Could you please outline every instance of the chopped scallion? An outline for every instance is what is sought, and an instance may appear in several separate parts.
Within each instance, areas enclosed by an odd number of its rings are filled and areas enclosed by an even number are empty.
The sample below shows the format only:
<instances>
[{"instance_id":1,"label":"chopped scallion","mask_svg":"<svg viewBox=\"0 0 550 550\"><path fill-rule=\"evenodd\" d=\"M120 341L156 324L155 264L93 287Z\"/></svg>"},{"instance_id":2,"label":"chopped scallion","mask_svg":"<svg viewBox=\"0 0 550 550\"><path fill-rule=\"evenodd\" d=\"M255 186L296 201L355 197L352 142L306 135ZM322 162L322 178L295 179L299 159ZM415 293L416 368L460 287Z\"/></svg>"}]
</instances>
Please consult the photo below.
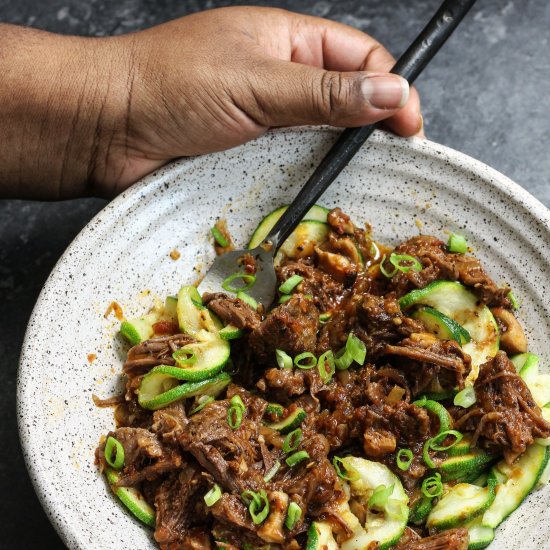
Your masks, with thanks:
<instances>
[{"instance_id":1,"label":"chopped scallion","mask_svg":"<svg viewBox=\"0 0 550 550\"><path fill-rule=\"evenodd\" d=\"M292 358L285 352L283 350L277 349L275 350L277 365L278 363L279 368L292 368L293 364Z\"/></svg>"},{"instance_id":2,"label":"chopped scallion","mask_svg":"<svg viewBox=\"0 0 550 550\"><path fill-rule=\"evenodd\" d=\"M365 343L352 333L350 331L346 344L346 349L349 353L354 361L362 366L365 360L366 354L366 347Z\"/></svg>"},{"instance_id":3,"label":"chopped scallion","mask_svg":"<svg viewBox=\"0 0 550 550\"><path fill-rule=\"evenodd\" d=\"M333 459L333 465L338 476L342 479L349 481L355 481L359 479L359 473L353 468L349 467L344 463L342 458L335 456Z\"/></svg>"},{"instance_id":4,"label":"chopped scallion","mask_svg":"<svg viewBox=\"0 0 550 550\"><path fill-rule=\"evenodd\" d=\"M326 313L322 313L319 315L319 319L320 323L325 323L329 321L332 315L332 313L328 312L324 312Z\"/></svg>"},{"instance_id":5,"label":"chopped scallion","mask_svg":"<svg viewBox=\"0 0 550 550\"><path fill-rule=\"evenodd\" d=\"M398 271L396 267L394 266L393 270L391 272L386 269L384 265L384 262L385 264L387 258L385 254L384 255L379 264L380 271L384 276L388 278L392 278L397 272Z\"/></svg>"},{"instance_id":6,"label":"chopped scallion","mask_svg":"<svg viewBox=\"0 0 550 550\"><path fill-rule=\"evenodd\" d=\"M173 359L175 360L178 365L191 365L197 362L197 356L193 350L183 348L176 351L172 354Z\"/></svg>"},{"instance_id":7,"label":"chopped scallion","mask_svg":"<svg viewBox=\"0 0 550 550\"><path fill-rule=\"evenodd\" d=\"M466 253L468 249L467 242L464 236L457 234L453 234L449 237L448 244L448 248L450 252L464 254Z\"/></svg>"},{"instance_id":8,"label":"chopped scallion","mask_svg":"<svg viewBox=\"0 0 550 550\"><path fill-rule=\"evenodd\" d=\"M396 459L396 463L398 468L403 471L407 471L412 463L414 457L413 452L409 449L400 449L397 454Z\"/></svg>"},{"instance_id":9,"label":"chopped scallion","mask_svg":"<svg viewBox=\"0 0 550 550\"><path fill-rule=\"evenodd\" d=\"M294 466L300 462L309 458L309 454L305 451L301 450L303 451L298 451L291 455L285 460L286 464L290 467Z\"/></svg>"},{"instance_id":10,"label":"chopped scallion","mask_svg":"<svg viewBox=\"0 0 550 550\"><path fill-rule=\"evenodd\" d=\"M302 511L299 505L292 501L289 505L287 512L287 516L285 520L285 527L290 530L292 530L300 519L302 515Z\"/></svg>"},{"instance_id":11,"label":"chopped scallion","mask_svg":"<svg viewBox=\"0 0 550 550\"><path fill-rule=\"evenodd\" d=\"M221 231L215 226L211 228L211 233L213 236L218 245L219 245L224 248L228 246L230 244L229 243Z\"/></svg>"},{"instance_id":12,"label":"chopped scallion","mask_svg":"<svg viewBox=\"0 0 550 550\"><path fill-rule=\"evenodd\" d=\"M423 450L423 459L426 465L430 468L435 468L436 466L429 453L430 448L432 441L433 440L429 439L424 443Z\"/></svg>"},{"instance_id":13,"label":"chopped scallion","mask_svg":"<svg viewBox=\"0 0 550 550\"><path fill-rule=\"evenodd\" d=\"M436 436L430 439L430 449L436 451L445 451L453 447L460 442L464 438L463 434L455 430L447 430L440 433ZM448 436L453 436L455 439L451 444L447 445L440 445Z\"/></svg>"},{"instance_id":14,"label":"chopped scallion","mask_svg":"<svg viewBox=\"0 0 550 550\"><path fill-rule=\"evenodd\" d=\"M387 487L384 485L380 485L375 488L373 492L368 501L368 505L370 508L383 509L394 490L394 484Z\"/></svg>"},{"instance_id":15,"label":"chopped scallion","mask_svg":"<svg viewBox=\"0 0 550 550\"><path fill-rule=\"evenodd\" d=\"M280 293L285 294L289 294L293 291L295 287L303 281L303 277L297 274L293 275L280 285L279 289L278 289Z\"/></svg>"},{"instance_id":16,"label":"chopped scallion","mask_svg":"<svg viewBox=\"0 0 550 550\"><path fill-rule=\"evenodd\" d=\"M290 295L283 295L279 298L278 302L279 304L283 304L284 303L291 299L294 296Z\"/></svg>"},{"instance_id":17,"label":"chopped scallion","mask_svg":"<svg viewBox=\"0 0 550 550\"><path fill-rule=\"evenodd\" d=\"M423 495L430 499L438 497L443 494L443 486L441 480L441 476L438 472L434 475L423 480L421 487L421 491Z\"/></svg>"},{"instance_id":18,"label":"chopped scallion","mask_svg":"<svg viewBox=\"0 0 550 550\"><path fill-rule=\"evenodd\" d=\"M283 443L282 450L286 453L296 450L300 443L302 438L302 431L299 427L286 435Z\"/></svg>"},{"instance_id":19,"label":"chopped scallion","mask_svg":"<svg viewBox=\"0 0 550 550\"><path fill-rule=\"evenodd\" d=\"M205 504L209 507L213 506L222 496L222 492L220 487L218 484L214 484L214 486L205 494L204 498Z\"/></svg>"},{"instance_id":20,"label":"chopped scallion","mask_svg":"<svg viewBox=\"0 0 550 550\"><path fill-rule=\"evenodd\" d=\"M251 288L255 283L256 279L255 275L242 272L238 272L233 274L229 276L223 281L221 286L225 291L236 293L240 291L244 291ZM230 284L236 279L242 279L244 284L239 287L235 287Z\"/></svg>"},{"instance_id":21,"label":"chopped scallion","mask_svg":"<svg viewBox=\"0 0 550 550\"><path fill-rule=\"evenodd\" d=\"M255 525L261 524L267 517L270 509L266 491L262 489L257 493L250 490L244 491L241 496L242 500L248 505L249 512Z\"/></svg>"},{"instance_id":22,"label":"chopped scallion","mask_svg":"<svg viewBox=\"0 0 550 550\"><path fill-rule=\"evenodd\" d=\"M301 369L308 370L314 368L317 364L317 359L313 353L309 352L305 352L298 355L294 358L294 365Z\"/></svg>"},{"instance_id":23,"label":"chopped scallion","mask_svg":"<svg viewBox=\"0 0 550 550\"><path fill-rule=\"evenodd\" d=\"M125 454L122 444L115 438L110 435L107 439L104 450L104 456L107 463L111 467L116 470L120 470L124 466Z\"/></svg>"},{"instance_id":24,"label":"chopped scallion","mask_svg":"<svg viewBox=\"0 0 550 550\"><path fill-rule=\"evenodd\" d=\"M238 291L236 297L244 302L249 305L252 309L257 310L258 306L258 302L244 291Z\"/></svg>"},{"instance_id":25,"label":"chopped scallion","mask_svg":"<svg viewBox=\"0 0 550 550\"><path fill-rule=\"evenodd\" d=\"M335 356L335 368L339 370L344 370L348 368L353 363L353 358L345 346L337 352Z\"/></svg>"},{"instance_id":26,"label":"chopped scallion","mask_svg":"<svg viewBox=\"0 0 550 550\"><path fill-rule=\"evenodd\" d=\"M198 400L198 405L189 412L189 415L195 414L201 410L207 405L215 400L214 397L206 395L202 395Z\"/></svg>"},{"instance_id":27,"label":"chopped scallion","mask_svg":"<svg viewBox=\"0 0 550 550\"><path fill-rule=\"evenodd\" d=\"M475 391L473 386L468 386L455 395L453 402L454 405L462 407L467 408L473 405L476 401L476 396Z\"/></svg>"},{"instance_id":28,"label":"chopped scallion","mask_svg":"<svg viewBox=\"0 0 550 550\"><path fill-rule=\"evenodd\" d=\"M242 423L243 415L246 409L244 403L239 395L236 395L231 398L231 405L228 410L227 415L227 422L231 429L235 430L239 428Z\"/></svg>"},{"instance_id":29,"label":"chopped scallion","mask_svg":"<svg viewBox=\"0 0 550 550\"><path fill-rule=\"evenodd\" d=\"M319 357L318 362L318 368L319 374L322 380L325 384L331 380L335 372L335 362L334 355L332 350L328 350Z\"/></svg>"},{"instance_id":30,"label":"chopped scallion","mask_svg":"<svg viewBox=\"0 0 550 550\"><path fill-rule=\"evenodd\" d=\"M515 295L512 291L510 291L507 296L514 310L518 310L520 305L518 300Z\"/></svg>"},{"instance_id":31,"label":"chopped scallion","mask_svg":"<svg viewBox=\"0 0 550 550\"><path fill-rule=\"evenodd\" d=\"M266 474L263 479L266 483L270 481L276 474L280 468L281 467L281 463L277 460L274 464Z\"/></svg>"},{"instance_id":32,"label":"chopped scallion","mask_svg":"<svg viewBox=\"0 0 550 550\"><path fill-rule=\"evenodd\" d=\"M390 263L394 266L396 270L406 273L412 270L418 272L422 270L422 265L417 259L412 256L408 255L400 255L393 253L390 256Z\"/></svg>"}]
</instances>

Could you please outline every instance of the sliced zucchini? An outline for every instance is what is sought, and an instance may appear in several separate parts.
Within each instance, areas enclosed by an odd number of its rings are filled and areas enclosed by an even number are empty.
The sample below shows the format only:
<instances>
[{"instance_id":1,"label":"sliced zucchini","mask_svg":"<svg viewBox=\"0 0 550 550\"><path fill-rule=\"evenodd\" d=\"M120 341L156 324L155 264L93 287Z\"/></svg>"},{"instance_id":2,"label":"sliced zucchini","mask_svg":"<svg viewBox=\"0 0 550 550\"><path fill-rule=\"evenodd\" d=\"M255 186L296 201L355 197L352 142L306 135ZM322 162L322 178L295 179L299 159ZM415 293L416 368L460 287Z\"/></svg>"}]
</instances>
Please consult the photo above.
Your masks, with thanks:
<instances>
[{"instance_id":1,"label":"sliced zucchini","mask_svg":"<svg viewBox=\"0 0 550 550\"><path fill-rule=\"evenodd\" d=\"M282 416L284 413L284 407L281 405L277 403L270 403L266 406L265 413L268 414L274 414L277 416Z\"/></svg>"},{"instance_id":2,"label":"sliced zucchini","mask_svg":"<svg viewBox=\"0 0 550 550\"><path fill-rule=\"evenodd\" d=\"M469 453L471 448L471 438L467 434L464 438L455 445L446 451L449 456L462 456Z\"/></svg>"},{"instance_id":3,"label":"sliced zucchini","mask_svg":"<svg viewBox=\"0 0 550 550\"><path fill-rule=\"evenodd\" d=\"M409 518L409 522L418 525L422 524L430 512L433 507L433 499L423 495L415 504L410 511Z\"/></svg>"},{"instance_id":4,"label":"sliced zucchini","mask_svg":"<svg viewBox=\"0 0 550 550\"><path fill-rule=\"evenodd\" d=\"M507 479L496 486L496 497L493 503L485 512L482 519L483 526L495 528L511 513L516 509L527 496L531 490L535 487L546 467L550 456L550 448L539 445L535 443L528 448L512 465L508 465L505 461L501 461L494 467L495 473Z\"/></svg>"},{"instance_id":5,"label":"sliced zucchini","mask_svg":"<svg viewBox=\"0 0 550 550\"><path fill-rule=\"evenodd\" d=\"M277 422L273 423L268 423L267 426L272 429L276 430L283 434L285 434L297 428L303 421L306 418L307 414L302 408L298 408L285 418Z\"/></svg>"},{"instance_id":6,"label":"sliced zucchini","mask_svg":"<svg viewBox=\"0 0 550 550\"><path fill-rule=\"evenodd\" d=\"M247 248L252 249L259 245L265 238L288 207L286 204L269 213L260 223L255 230L249 243ZM316 205L314 205L303 218L304 221L309 220L326 223L329 209Z\"/></svg>"},{"instance_id":7,"label":"sliced zucchini","mask_svg":"<svg viewBox=\"0 0 550 550\"><path fill-rule=\"evenodd\" d=\"M326 239L330 230L327 224L316 221L308 220L299 223L297 227L281 246L275 258L275 264L280 263L284 258L293 259L297 259L301 257L312 255L315 247L323 243Z\"/></svg>"},{"instance_id":8,"label":"sliced zucchini","mask_svg":"<svg viewBox=\"0 0 550 550\"><path fill-rule=\"evenodd\" d=\"M381 485L388 487L393 486L393 491L389 497L382 513L368 513L365 526L358 525L352 536L340 545L342 550L362 550L369 547L372 543L376 542L381 550L389 549L398 542L407 524L409 513L408 498L398 477L382 464L365 459L351 456L346 456L341 460L348 471L356 471L358 474L357 478L349 481L352 497L359 500L366 506L375 489Z\"/></svg>"},{"instance_id":9,"label":"sliced zucchini","mask_svg":"<svg viewBox=\"0 0 550 550\"><path fill-rule=\"evenodd\" d=\"M496 480L493 476L488 482L487 487L481 487L476 485L465 483L459 483L451 487L439 500L430 512L425 525L430 529L443 530L456 527L472 520L481 514L491 505L495 498L495 490Z\"/></svg>"},{"instance_id":10,"label":"sliced zucchini","mask_svg":"<svg viewBox=\"0 0 550 550\"><path fill-rule=\"evenodd\" d=\"M497 456L488 454L479 449L475 449L460 456L450 456L439 464L438 468L444 482L460 479L471 476L477 477L482 470L497 459Z\"/></svg>"},{"instance_id":11,"label":"sliced zucchini","mask_svg":"<svg viewBox=\"0 0 550 550\"><path fill-rule=\"evenodd\" d=\"M512 360L521 377L525 382L529 389L535 401L539 407L543 407L550 402L550 375L546 374L539 374L539 358L535 354L529 353L523 353L513 357Z\"/></svg>"},{"instance_id":12,"label":"sliced zucchini","mask_svg":"<svg viewBox=\"0 0 550 550\"><path fill-rule=\"evenodd\" d=\"M151 338L154 333L152 326L154 322L152 322L145 316L143 317L134 319L127 321L122 321L119 332L132 346L138 345L138 344Z\"/></svg>"},{"instance_id":13,"label":"sliced zucchini","mask_svg":"<svg viewBox=\"0 0 550 550\"><path fill-rule=\"evenodd\" d=\"M218 332L222 328L222 324L215 315L202 305L202 300L198 291L195 286L183 286L178 293L177 306L177 318L181 330L190 335L194 336L201 331L208 331L212 333Z\"/></svg>"},{"instance_id":14,"label":"sliced zucchini","mask_svg":"<svg viewBox=\"0 0 550 550\"><path fill-rule=\"evenodd\" d=\"M469 537L469 541L468 550L480 550L487 547L494 539L494 529L482 525L482 516L478 516L473 520L465 525L463 526L468 529Z\"/></svg>"},{"instance_id":15,"label":"sliced zucchini","mask_svg":"<svg viewBox=\"0 0 550 550\"><path fill-rule=\"evenodd\" d=\"M427 329L441 340L454 340L461 345L468 343L471 339L469 332L451 318L428 306L419 308L410 316L423 322Z\"/></svg>"},{"instance_id":16,"label":"sliced zucchini","mask_svg":"<svg viewBox=\"0 0 550 550\"><path fill-rule=\"evenodd\" d=\"M182 369L178 367L164 366L159 366L154 368L147 374L142 379L138 393L138 401L141 407L150 410L158 410L184 398L200 395L209 395L215 398L231 381L231 376L226 373L221 373L209 379L179 384L179 381L186 379L180 377Z\"/></svg>"},{"instance_id":17,"label":"sliced zucchini","mask_svg":"<svg viewBox=\"0 0 550 550\"><path fill-rule=\"evenodd\" d=\"M244 334L244 330L238 328L231 324L229 324L219 331L219 335L222 339L227 340L231 340L241 338Z\"/></svg>"},{"instance_id":18,"label":"sliced zucchini","mask_svg":"<svg viewBox=\"0 0 550 550\"><path fill-rule=\"evenodd\" d=\"M106 468L105 472L108 481L113 492L119 499L135 517L145 524L151 527L155 527L155 511L145 500L142 494L134 488L130 487L114 487L120 478L120 474L110 468Z\"/></svg>"},{"instance_id":19,"label":"sliced zucchini","mask_svg":"<svg viewBox=\"0 0 550 550\"><path fill-rule=\"evenodd\" d=\"M402 297L399 302L401 308L404 312L414 306L429 306L449 317L461 326L469 333L471 340L463 345L463 350L472 357L472 368L466 380L466 385L473 385L479 373L479 366L497 354L499 347L499 334L496 322L488 307L480 303L476 295L461 284L457 282L437 280L433 282L424 288L415 290Z\"/></svg>"},{"instance_id":20,"label":"sliced zucchini","mask_svg":"<svg viewBox=\"0 0 550 550\"><path fill-rule=\"evenodd\" d=\"M164 317L168 320L177 323L177 296L167 296L165 300L164 311Z\"/></svg>"},{"instance_id":21,"label":"sliced zucchini","mask_svg":"<svg viewBox=\"0 0 550 550\"><path fill-rule=\"evenodd\" d=\"M308 531L308 536L305 550L338 550L339 546L334 539L330 523L318 521L312 523Z\"/></svg>"}]
</instances>

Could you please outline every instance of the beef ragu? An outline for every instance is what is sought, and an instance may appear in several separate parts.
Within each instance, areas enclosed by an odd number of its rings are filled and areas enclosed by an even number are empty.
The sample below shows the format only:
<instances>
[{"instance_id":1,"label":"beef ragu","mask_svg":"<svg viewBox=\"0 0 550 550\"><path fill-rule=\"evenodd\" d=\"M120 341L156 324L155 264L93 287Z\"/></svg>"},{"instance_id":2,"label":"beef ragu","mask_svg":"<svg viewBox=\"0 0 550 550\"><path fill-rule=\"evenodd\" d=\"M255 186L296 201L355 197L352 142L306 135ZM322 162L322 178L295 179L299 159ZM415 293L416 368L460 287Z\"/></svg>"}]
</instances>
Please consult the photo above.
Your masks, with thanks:
<instances>
[{"instance_id":1,"label":"beef ragu","mask_svg":"<svg viewBox=\"0 0 550 550\"><path fill-rule=\"evenodd\" d=\"M466 248L464 238L454 234L447 244L432 236L416 236L392 248L374 242L367 231L358 227L338 207L329 212L319 206L316 219L303 221L302 238L308 239L308 224L318 223L312 239L278 261L279 296L271 310L263 314L244 291L199 296L194 287L186 287L141 319L125 321L120 331L132 344L122 370L127 382L123 402L115 399L117 428L102 438L95 457L101 472L106 472L112 490L138 519L154 528L154 540L164 550L212 549L357 550L387 548L423 550L481 548L491 543L495 528L516 507L536 483L546 480L550 426L544 405L550 400L547 376L538 373L537 358L525 349L525 335L514 314L515 299L509 287L498 287ZM246 284L254 280L253 257L245 261ZM225 231L218 249L231 241ZM509 491L511 482L526 489Z\"/></svg>"}]
</instances>

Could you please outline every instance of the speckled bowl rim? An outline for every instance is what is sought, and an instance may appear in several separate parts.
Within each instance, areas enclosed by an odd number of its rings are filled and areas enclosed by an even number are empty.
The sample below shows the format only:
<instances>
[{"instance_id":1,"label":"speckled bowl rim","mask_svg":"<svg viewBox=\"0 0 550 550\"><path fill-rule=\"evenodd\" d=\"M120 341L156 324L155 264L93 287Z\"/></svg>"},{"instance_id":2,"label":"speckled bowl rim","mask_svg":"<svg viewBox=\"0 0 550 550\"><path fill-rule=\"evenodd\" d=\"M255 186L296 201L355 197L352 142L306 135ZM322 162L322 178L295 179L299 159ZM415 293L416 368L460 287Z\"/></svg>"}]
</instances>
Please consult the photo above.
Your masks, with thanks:
<instances>
[{"instance_id":1,"label":"speckled bowl rim","mask_svg":"<svg viewBox=\"0 0 550 550\"><path fill-rule=\"evenodd\" d=\"M76 543L76 547L85 548L87 543L81 538L79 525L71 525L68 529L58 518L63 515L63 508L55 498L54 480L50 478L47 471L35 457L40 457L40 449L36 447L34 435L40 430L40 424L31 420L40 420L40 415L27 399L25 382L28 380L26 366L30 364L27 356L30 352L29 342L32 331L27 328L20 358L17 385L17 409L19 434L26 465L36 493L52 524L63 541L68 546ZM545 226L550 232L550 210L526 190L498 171L471 157L448 147L426 140L415 138L404 139L377 130L371 138L370 142L416 151L422 156L445 161L462 171L468 171L489 182L508 197L517 207L521 207L526 214ZM38 319L42 305L42 298L54 284L61 266L68 258L97 228L97 218L102 217L104 223L109 218L116 216L117 212L139 195L146 194L159 178L194 159L178 159L149 175L110 202L82 229L59 259L49 276L38 298L28 323L28 328ZM322 131L336 134L340 131L332 128L299 127L272 131L306 134Z\"/></svg>"}]
</instances>

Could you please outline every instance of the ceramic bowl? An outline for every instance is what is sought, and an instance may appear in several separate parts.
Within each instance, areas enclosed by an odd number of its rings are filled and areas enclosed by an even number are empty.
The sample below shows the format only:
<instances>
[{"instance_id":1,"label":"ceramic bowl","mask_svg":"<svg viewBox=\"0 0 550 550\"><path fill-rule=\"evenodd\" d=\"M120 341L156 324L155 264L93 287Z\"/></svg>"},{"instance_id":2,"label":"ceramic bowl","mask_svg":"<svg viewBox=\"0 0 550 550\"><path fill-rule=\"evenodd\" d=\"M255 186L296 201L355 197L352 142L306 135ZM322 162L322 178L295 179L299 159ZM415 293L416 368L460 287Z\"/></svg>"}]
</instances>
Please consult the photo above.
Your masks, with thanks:
<instances>
[{"instance_id":1,"label":"ceramic bowl","mask_svg":"<svg viewBox=\"0 0 550 550\"><path fill-rule=\"evenodd\" d=\"M243 246L263 215L291 199L338 135L333 129L300 129L271 132L254 142L226 152L177 161L151 175L115 199L88 224L62 256L45 285L30 320L22 352L18 384L19 429L27 465L37 493L51 521L68 547L82 549L154 549L151 532L134 520L114 498L94 465L94 451L100 436L114 427L113 410L94 407L92 393L104 398L118 393L122 386L119 374L126 348L117 336L118 320L113 316L103 317L108 305L116 300L129 318L142 312L151 304L153 297L176 293L181 285L195 282L213 260L213 248L209 240L209 230L218 217L225 218L236 243ZM402 139L377 132L319 201L327 207L340 206L358 223L371 222L376 240L393 243L422 232L446 238L447 230L464 234L496 282L509 282L521 302L520 317L528 331L530 348L548 364L548 341L550 334L549 274L550 212L519 186L482 163L450 149L428 141ZM550 487L533 494L498 530L493 548L538 549L550 536ZM176 262L169 255L174 248L182 254Z\"/></svg>"}]
</instances>

